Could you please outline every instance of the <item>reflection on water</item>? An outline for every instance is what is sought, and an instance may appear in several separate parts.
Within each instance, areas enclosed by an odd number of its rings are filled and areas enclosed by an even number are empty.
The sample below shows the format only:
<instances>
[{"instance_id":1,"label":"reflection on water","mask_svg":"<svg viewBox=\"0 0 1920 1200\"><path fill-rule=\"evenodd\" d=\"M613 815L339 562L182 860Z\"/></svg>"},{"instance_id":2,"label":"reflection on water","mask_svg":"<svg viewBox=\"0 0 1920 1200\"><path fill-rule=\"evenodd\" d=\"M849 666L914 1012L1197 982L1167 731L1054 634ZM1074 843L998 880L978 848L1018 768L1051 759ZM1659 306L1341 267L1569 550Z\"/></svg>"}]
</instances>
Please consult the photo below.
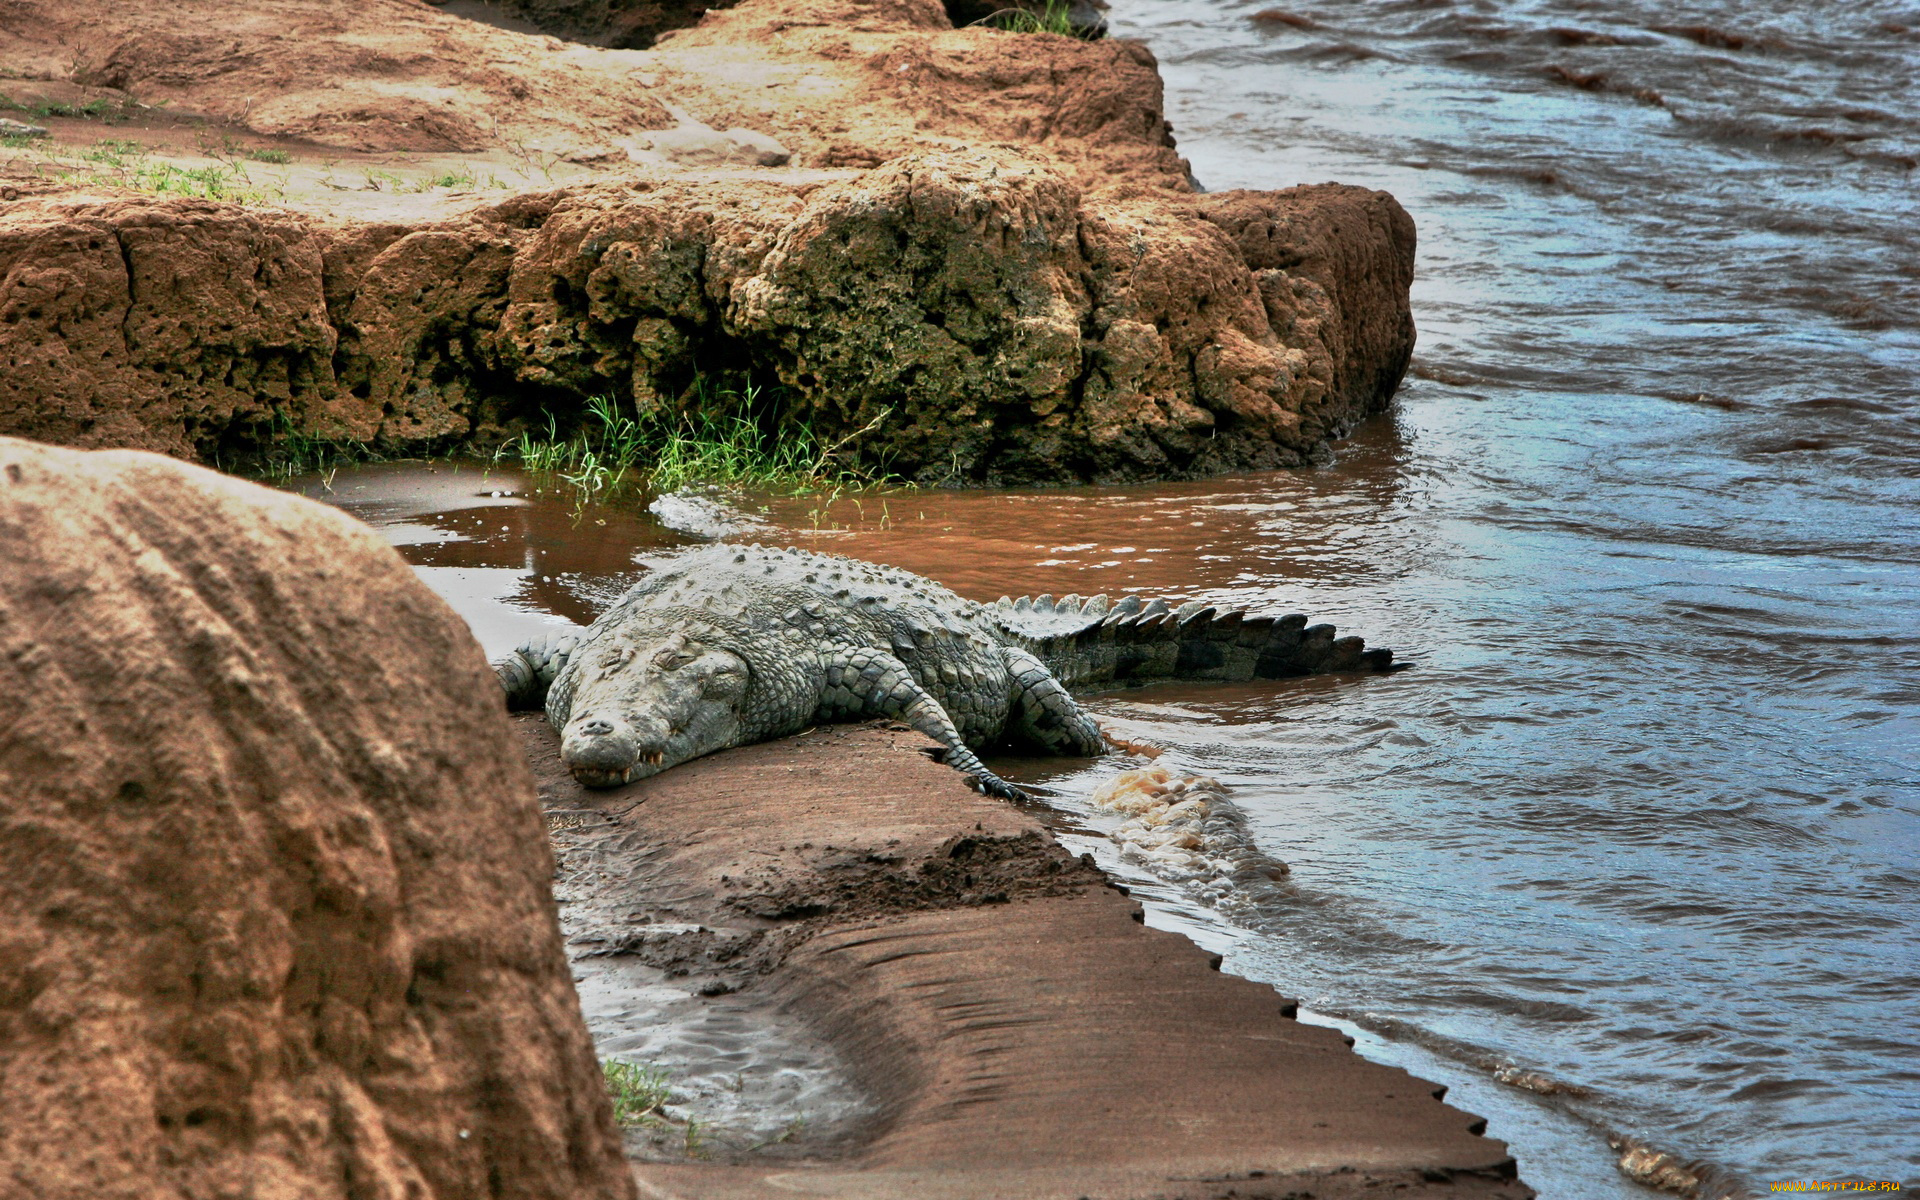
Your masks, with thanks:
<instances>
[{"instance_id":1,"label":"reflection on water","mask_svg":"<svg viewBox=\"0 0 1920 1200\"><path fill-rule=\"evenodd\" d=\"M1920 1180L1920 490L1920 298L1912 159L1920 155L1920 11L1817 0L1784 13L1744 0L1676 13L1646 0L1341 0L1267 8L1267 1L1123 0L1113 19L1160 54L1183 150L1208 185L1269 187L1334 178L1393 189L1420 223L1419 359L1392 418L1365 427L1329 469L1154 487L1080 490L751 501L792 541L907 566L972 596L1132 590L1314 615L1419 664L1397 676L1146 690L1095 701L1107 721L1172 748L1167 762L1230 781L1263 849L1295 869L1259 911L1174 909L1240 969L1394 1039L1384 1045L1532 1083L1545 1115L1494 1122L1550 1197L1625 1195L1595 1138L1554 1123L1551 1107L1725 1168L1758 1188L1786 1178ZM529 502L519 477L376 468L336 479L336 501L382 525L499 652L545 621L584 621L631 578L633 550L682 540L644 515ZM1070 795L1107 767L1052 777Z\"/></svg>"}]
</instances>

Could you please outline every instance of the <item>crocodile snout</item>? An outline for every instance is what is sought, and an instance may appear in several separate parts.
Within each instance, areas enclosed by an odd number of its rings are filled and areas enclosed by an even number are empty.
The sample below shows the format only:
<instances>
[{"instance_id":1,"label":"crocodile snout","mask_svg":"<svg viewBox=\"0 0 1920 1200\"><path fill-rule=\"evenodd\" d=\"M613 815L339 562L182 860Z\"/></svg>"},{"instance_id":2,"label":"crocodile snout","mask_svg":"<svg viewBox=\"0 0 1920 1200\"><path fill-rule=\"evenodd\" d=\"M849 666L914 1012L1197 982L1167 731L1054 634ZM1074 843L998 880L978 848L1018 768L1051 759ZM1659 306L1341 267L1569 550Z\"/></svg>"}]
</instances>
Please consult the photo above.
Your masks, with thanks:
<instances>
[{"instance_id":1,"label":"crocodile snout","mask_svg":"<svg viewBox=\"0 0 1920 1200\"><path fill-rule=\"evenodd\" d=\"M624 720L603 714L586 714L569 725L562 739L562 759L578 782L590 787L614 787L652 773L664 764L666 757L665 739Z\"/></svg>"}]
</instances>

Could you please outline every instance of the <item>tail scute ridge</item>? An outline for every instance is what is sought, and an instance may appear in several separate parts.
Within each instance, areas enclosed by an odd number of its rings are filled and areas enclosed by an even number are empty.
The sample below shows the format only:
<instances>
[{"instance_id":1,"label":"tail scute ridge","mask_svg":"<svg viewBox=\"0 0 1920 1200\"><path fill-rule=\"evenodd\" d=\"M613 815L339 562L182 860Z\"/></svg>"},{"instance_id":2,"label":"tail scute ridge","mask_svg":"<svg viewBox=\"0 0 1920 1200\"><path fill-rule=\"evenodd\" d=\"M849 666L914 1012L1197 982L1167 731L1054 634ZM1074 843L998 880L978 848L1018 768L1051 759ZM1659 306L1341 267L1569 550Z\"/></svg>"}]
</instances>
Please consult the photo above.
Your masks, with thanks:
<instances>
[{"instance_id":1,"label":"tail scute ridge","mask_svg":"<svg viewBox=\"0 0 1920 1200\"><path fill-rule=\"evenodd\" d=\"M1174 608L1165 601L1128 596L1114 603L1098 595L1083 602L1077 597L1064 597L1092 620L1075 632L1048 637L1042 651L1071 684L1134 683L1163 678L1233 681L1352 671L1388 671L1395 668L1392 650L1367 648L1362 637L1340 637L1332 624L1309 625L1306 615L1254 616L1238 610L1224 612L1204 602L1186 602ZM1063 611L1073 612L1072 604L1062 604Z\"/></svg>"}]
</instances>

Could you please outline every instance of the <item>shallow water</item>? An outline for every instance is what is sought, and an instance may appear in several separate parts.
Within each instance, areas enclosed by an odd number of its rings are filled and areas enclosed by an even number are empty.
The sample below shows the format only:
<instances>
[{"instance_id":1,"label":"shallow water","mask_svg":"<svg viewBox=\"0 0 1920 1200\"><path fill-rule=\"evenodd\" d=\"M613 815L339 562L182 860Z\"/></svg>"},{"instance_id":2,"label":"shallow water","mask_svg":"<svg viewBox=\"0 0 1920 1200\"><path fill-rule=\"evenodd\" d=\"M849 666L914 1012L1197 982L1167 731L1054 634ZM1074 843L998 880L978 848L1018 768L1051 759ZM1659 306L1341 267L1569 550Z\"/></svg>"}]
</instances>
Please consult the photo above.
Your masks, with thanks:
<instances>
[{"instance_id":1,"label":"shallow water","mask_svg":"<svg viewBox=\"0 0 1920 1200\"><path fill-rule=\"evenodd\" d=\"M1159 916L1228 952L1230 965L1382 1035L1372 1051L1475 1084L1454 1097L1488 1114L1549 1197L1624 1196L1598 1131L1615 1130L1719 1167L1736 1186L1791 1179L1920 1179L1920 413L1920 263L1911 160L1920 154L1920 10L1908 5L1707 6L1363 0L1289 7L1294 22L1249 19L1261 4L1122 0L1114 24L1161 55L1172 117L1199 179L1215 188L1339 180L1392 189L1420 224L1417 363L1391 417L1368 425L1322 470L1145 488L999 493L910 493L835 503L759 498L779 537L922 570L968 595L1139 590L1329 619L1419 664L1395 676L1142 691L1097 699L1105 720L1172 748L1166 762L1227 780L1261 849L1293 865L1292 884L1248 905L1207 906L1166 887ZM330 497L384 527L498 653L544 622L584 620L633 576L633 550L685 540L633 508L570 514L562 502L482 493L526 489L519 477L403 467L340 473ZM1110 764L1034 767L1071 805ZM1553 1095L1501 1086L1496 1071Z\"/></svg>"}]
</instances>

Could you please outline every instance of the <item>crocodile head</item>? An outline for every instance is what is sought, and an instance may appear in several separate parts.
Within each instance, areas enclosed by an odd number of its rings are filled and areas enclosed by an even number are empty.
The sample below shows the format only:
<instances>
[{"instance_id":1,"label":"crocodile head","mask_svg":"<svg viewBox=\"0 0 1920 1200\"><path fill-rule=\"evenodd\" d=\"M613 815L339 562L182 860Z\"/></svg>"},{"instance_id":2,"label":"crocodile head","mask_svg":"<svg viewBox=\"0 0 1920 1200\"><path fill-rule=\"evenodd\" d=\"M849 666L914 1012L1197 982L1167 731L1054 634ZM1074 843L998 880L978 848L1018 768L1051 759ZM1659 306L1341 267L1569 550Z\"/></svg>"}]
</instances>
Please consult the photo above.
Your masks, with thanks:
<instances>
[{"instance_id":1,"label":"crocodile head","mask_svg":"<svg viewBox=\"0 0 1920 1200\"><path fill-rule=\"evenodd\" d=\"M751 671L744 658L695 634L681 633L668 637L634 641L614 638L592 648L573 689L568 719L562 732L562 759L577 780L588 787L612 787L650 776L690 759L737 744Z\"/></svg>"}]
</instances>

